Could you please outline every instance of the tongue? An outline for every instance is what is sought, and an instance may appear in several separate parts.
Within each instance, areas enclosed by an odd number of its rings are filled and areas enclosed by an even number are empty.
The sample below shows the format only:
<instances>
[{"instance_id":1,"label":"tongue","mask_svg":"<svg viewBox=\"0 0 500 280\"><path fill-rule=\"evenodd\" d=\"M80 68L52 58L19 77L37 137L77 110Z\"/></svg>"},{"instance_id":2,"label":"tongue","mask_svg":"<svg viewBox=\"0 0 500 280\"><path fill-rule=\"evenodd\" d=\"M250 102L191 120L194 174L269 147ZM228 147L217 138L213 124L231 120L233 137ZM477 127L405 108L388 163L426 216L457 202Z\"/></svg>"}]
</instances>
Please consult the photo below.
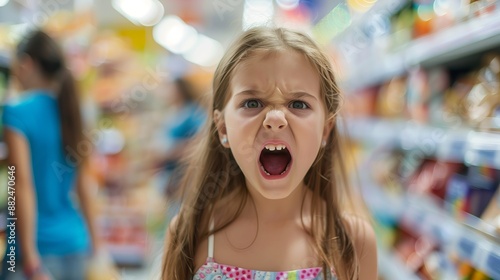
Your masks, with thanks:
<instances>
[{"instance_id":1,"label":"tongue","mask_svg":"<svg viewBox=\"0 0 500 280\"><path fill-rule=\"evenodd\" d=\"M280 175L286 168L290 160L290 159L289 155L281 153L262 153L260 157L260 161L264 168L269 174L274 175Z\"/></svg>"}]
</instances>

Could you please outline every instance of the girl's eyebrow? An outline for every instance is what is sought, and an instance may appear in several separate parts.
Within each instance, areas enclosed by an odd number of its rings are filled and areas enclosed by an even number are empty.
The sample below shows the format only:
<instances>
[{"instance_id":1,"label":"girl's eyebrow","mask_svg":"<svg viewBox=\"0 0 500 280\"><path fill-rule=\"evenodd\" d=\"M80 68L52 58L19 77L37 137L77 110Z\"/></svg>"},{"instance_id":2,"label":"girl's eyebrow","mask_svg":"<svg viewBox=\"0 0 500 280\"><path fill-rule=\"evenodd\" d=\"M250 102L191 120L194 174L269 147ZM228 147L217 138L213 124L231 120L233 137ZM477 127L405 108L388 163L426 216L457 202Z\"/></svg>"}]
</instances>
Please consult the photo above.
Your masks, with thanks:
<instances>
[{"instance_id":1,"label":"girl's eyebrow","mask_svg":"<svg viewBox=\"0 0 500 280\"><path fill-rule=\"evenodd\" d=\"M244 90L235 94L235 96L242 95L258 95L263 93L257 90L254 90L250 89L248 90Z\"/></svg>"},{"instance_id":2,"label":"girl's eyebrow","mask_svg":"<svg viewBox=\"0 0 500 280\"><path fill-rule=\"evenodd\" d=\"M307 97L317 100L317 97L307 92L302 91L298 91L296 92L292 92L288 94L290 97L298 99L298 98ZM244 90L234 95L236 96L241 95L245 96L247 95L252 96L265 94L263 92L256 90L250 89L248 90Z\"/></svg>"},{"instance_id":3,"label":"girl's eyebrow","mask_svg":"<svg viewBox=\"0 0 500 280\"><path fill-rule=\"evenodd\" d=\"M307 92L301 91L297 91L299 92L294 92L290 93L291 97L292 95L294 99L295 98L299 99L297 98L307 97L312 98L316 100L317 100L317 97Z\"/></svg>"}]
</instances>

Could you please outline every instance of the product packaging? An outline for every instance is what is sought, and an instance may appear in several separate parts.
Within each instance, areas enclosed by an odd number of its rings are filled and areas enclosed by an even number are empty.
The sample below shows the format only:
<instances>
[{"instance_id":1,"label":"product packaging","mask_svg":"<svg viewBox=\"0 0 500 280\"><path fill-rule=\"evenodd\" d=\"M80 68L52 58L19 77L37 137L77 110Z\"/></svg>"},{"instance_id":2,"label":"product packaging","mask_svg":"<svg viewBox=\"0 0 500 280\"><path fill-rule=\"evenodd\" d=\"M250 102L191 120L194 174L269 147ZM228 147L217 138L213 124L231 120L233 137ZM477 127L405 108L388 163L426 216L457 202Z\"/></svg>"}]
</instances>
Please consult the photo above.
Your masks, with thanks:
<instances>
[{"instance_id":1,"label":"product packaging","mask_svg":"<svg viewBox=\"0 0 500 280\"><path fill-rule=\"evenodd\" d=\"M406 100L406 79L402 77L398 77L392 79L388 82L383 85L380 89L377 105L377 112L379 116L386 118L402 118L405 110Z\"/></svg>"},{"instance_id":2,"label":"product packaging","mask_svg":"<svg viewBox=\"0 0 500 280\"><path fill-rule=\"evenodd\" d=\"M429 85L429 81L427 73L423 68L418 67L409 71L407 87L407 102L409 117L418 123L427 123L429 118L428 109L428 105L431 94Z\"/></svg>"},{"instance_id":3,"label":"product packaging","mask_svg":"<svg viewBox=\"0 0 500 280\"><path fill-rule=\"evenodd\" d=\"M486 208L488 204L491 200L497 188L499 182L498 181L499 176L498 175L499 171L494 169L483 166L471 166L468 171L467 178L468 182L471 187L468 194L469 198L468 208L465 210L469 213L475 216L480 217Z\"/></svg>"},{"instance_id":4,"label":"product packaging","mask_svg":"<svg viewBox=\"0 0 500 280\"><path fill-rule=\"evenodd\" d=\"M486 128L490 126L491 119L494 115L494 110L500 106L500 58L496 55L490 54L485 56L483 67L478 71L475 84L464 100L463 106L467 109L467 115L469 123L475 127Z\"/></svg>"},{"instance_id":5,"label":"product packaging","mask_svg":"<svg viewBox=\"0 0 500 280\"><path fill-rule=\"evenodd\" d=\"M470 187L467 181L466 176L459 174L453 174L448 182L446 189L446 195L445 200L447 203L445 208L455 217L460 217L462 213L466 212L468 205L468 196Z\"/></svg>"},{"instance_id":6,"label":"product packaging","mask_svg":"<svg viewBox=\"0 0 500 280\"><path fill-rule=\"evenodd\" d=\"M447 185L451 177L456 173L460 171L463 167L461 163L443 162L437 161L433 159L427 159L422 165L421 169L417 171L413 177L409 182L408 187L408 191L413 193L436 196L442 200L444 199L447 191Z\"/></svg>"},{"instance_id":7,"label":"product packaging","mask_svg":"<svg viewBox=\"0 0 500 280\"><path fill-rule=\"evenodd\" d=\"M485 222L491 225L495 228L496 234L500 235L500 188L498 188L495 194L486 208L484 212L481 217Z\"/></svg>"}]
</instances>

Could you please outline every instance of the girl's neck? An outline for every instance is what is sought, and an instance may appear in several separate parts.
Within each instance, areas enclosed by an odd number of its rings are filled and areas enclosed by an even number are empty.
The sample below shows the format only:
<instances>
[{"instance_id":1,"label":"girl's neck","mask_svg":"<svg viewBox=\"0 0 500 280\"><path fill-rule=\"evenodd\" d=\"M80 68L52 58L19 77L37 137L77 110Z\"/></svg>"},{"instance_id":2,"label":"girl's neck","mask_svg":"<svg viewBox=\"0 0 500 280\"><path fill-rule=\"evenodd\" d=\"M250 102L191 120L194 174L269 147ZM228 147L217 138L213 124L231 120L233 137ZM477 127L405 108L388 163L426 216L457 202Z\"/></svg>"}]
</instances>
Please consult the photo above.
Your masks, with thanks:
<instances>
[{"instance_id":1,"label":"girl's neck","mask_svg":"<svg viewBox=\"0 0 500 280\"><path fill-rule=\"evenodd\" d=\"M243 211L242 216L249 218L255 218L255 211L257 211L259 222L264 223L272 223L288 221L295 221L301 218L302 213L301 212L302 208L305 210L309 204L308 199L304 200L304 196L311 197L305 185L301 184L287 197L282 199L268 199L264 197L254 189L248 186L249 198Z\"/></svg>"}]
</instances>

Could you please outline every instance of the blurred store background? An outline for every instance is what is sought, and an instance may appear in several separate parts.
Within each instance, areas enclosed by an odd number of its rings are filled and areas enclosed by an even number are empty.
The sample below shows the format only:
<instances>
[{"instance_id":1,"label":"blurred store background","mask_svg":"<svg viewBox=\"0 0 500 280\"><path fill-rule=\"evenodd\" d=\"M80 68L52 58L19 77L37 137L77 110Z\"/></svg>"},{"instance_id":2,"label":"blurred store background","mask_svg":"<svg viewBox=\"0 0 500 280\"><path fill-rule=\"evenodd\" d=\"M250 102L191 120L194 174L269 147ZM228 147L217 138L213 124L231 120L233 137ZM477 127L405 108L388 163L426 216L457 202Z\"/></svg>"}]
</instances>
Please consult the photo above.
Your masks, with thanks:
<instances>
[{"instance_id":1,"label":"blurred store background","mask_svg":"<svg viewBox=\"0 0 500 280\"><path fill-rule=\"evenodd\" d=\"M500 120L500 3L495 0L255 0L121 0L103 1L81 0L0 0L0 100L16 94L15 86L9 78L9 67L15 45L26 31L35 26L44 28L61 43L80 86L87 142L82 144L82 151L75 151L71 160L78 162L80 153L91 156L91 171L99 197L95 204L100 214L100 230L121 279L147 279L152 266L160 253L166 224L178 205L165 203L165 197L175 191L175 167L190 138L203 123L207 107L204 98L209 90L214 68L229 43L242 30L254 25L269 24L299 29L309 33L327 50L335 66L340 87L345 94L344 113L340 121L354 156L352 170L358 170L357 180L373 216L379 241L380 279L500 279ZM5 187L7 180L5 145L0 141L0 179ZM6 187L1 189L0 202L5 217L7 201ZM0 224L5 238L5 218L0 218Z\"/></svg>"}]
</instances>

